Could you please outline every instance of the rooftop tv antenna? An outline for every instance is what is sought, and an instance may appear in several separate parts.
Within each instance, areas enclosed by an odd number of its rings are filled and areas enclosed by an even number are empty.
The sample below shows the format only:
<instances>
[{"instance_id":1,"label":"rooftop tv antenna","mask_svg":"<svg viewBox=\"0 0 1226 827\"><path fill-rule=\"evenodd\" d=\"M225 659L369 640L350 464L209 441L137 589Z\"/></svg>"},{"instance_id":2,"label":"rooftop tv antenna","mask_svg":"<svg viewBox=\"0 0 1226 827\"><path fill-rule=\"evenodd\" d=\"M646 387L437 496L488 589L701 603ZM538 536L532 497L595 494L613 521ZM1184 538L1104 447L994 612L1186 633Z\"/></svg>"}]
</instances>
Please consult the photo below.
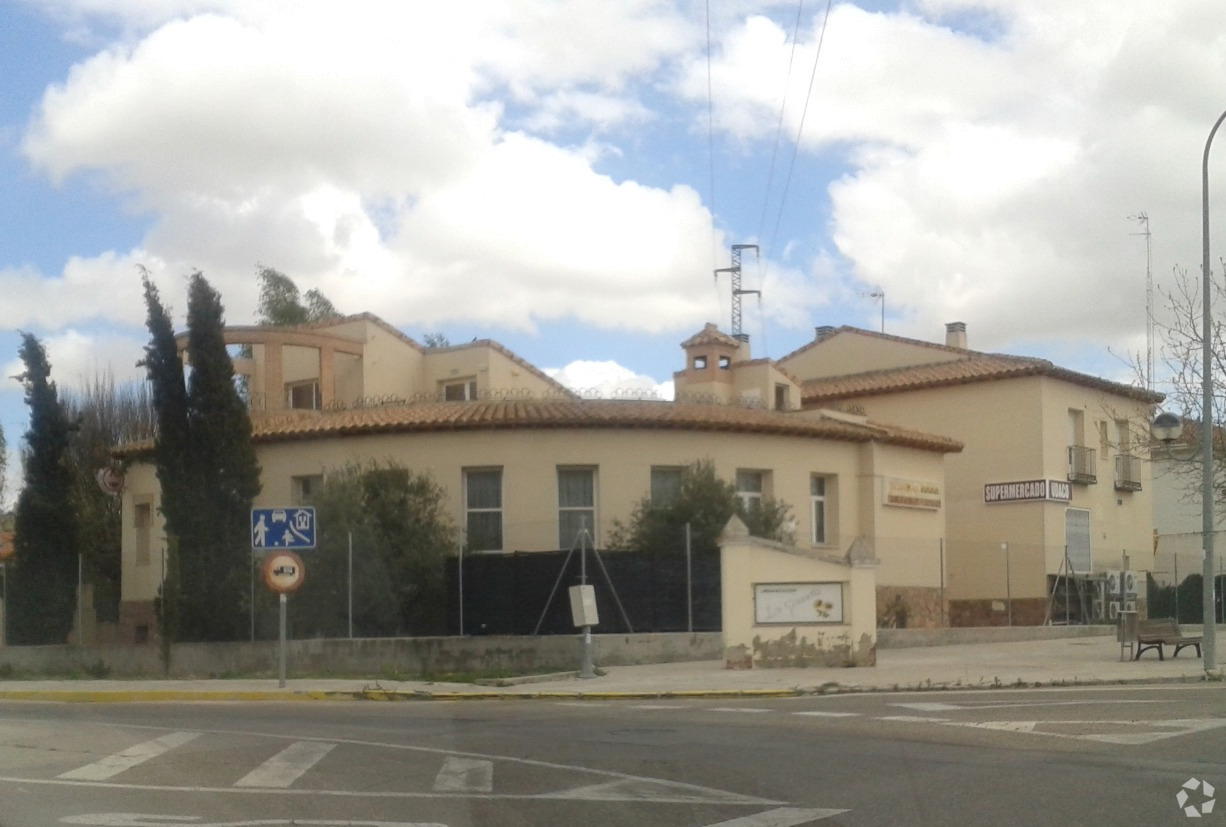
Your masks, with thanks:
<instances>
[{"instance_id":1,"label":"rooftop tv antenna","mask_svg":"<svg viewBox=\"0 0 1226 827\"><path fill-rule=\"evenodd\" d=\"M721 268L714 271L716 282L720 273L730 273L731 279L732 311L731 309L732 337L742 341L748 341L748 336L742 332L742 309L741 296L747 294L756 294L761 296L761 290L750 290L742 289L742 273L741 269L742 251L751 248L757 258L759 250L758 245L750 244L733 244L731 248L731 266L727 268Z\"/></svg>"},{"instance_id":2,"label":"rooftop tv antenna","mask_svg":"<svg viewBox=\"0 0 1226 827\"><path fill-rule=\"evenodd\" d=\"M886 296L883 288L879 287L871 292L864 292L860 293L861 296L880 300L881 312L881 332L885 333L885 304Z\"/></svg>"},{"instance_id":3,"label":"rooftop tv antenna","mask_svg":"<svg viewBox=\"0 0 1226 827\"><path fill-rule=\"evenodd\" d=\"M1148 215L1144 211L1128 217L1139 222L1144 229L1140 232L1131 234L1145 236L1147 257L1146 272L1146 349L1145 378L1146 388L1152 391L1154 384L1154 321L1151 236Z\"/></svg>"}]
</instances>

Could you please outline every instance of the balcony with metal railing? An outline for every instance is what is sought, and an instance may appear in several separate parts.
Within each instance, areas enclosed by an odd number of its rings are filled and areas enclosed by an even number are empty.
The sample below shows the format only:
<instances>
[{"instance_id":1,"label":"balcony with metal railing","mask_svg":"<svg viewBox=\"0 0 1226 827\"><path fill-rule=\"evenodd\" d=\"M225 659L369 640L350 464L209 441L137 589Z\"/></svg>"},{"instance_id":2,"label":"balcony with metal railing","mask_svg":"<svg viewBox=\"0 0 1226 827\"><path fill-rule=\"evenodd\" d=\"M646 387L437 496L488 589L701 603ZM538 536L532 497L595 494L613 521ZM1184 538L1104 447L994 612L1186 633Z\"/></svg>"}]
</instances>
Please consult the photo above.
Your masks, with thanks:
<instances>
[{"instance_id":1,"label":"balcony with metal railing","mask_svg":"<svg viewBox=\"0 0 1226 827\"><path fill-rule=\"evenodd\" d=\"M1139 458L1129 455L1116 455L1115 463L1114 486L1116 491L1141 491L1142 485L1139 476L1141 462Z\"/></svg>"},{"instance_id":2,"label":"balcony with metal railing","mask_svg":"<svg viewBox=\"0 0 1226 827\"><path fill-rule=\"evenodd\" d=\"M1068 481L1079 484L1093 484L1097 482L1097 469L1096 450L1085 446L1071 444L1068 448Z\"/></svg>"}]
</instances>

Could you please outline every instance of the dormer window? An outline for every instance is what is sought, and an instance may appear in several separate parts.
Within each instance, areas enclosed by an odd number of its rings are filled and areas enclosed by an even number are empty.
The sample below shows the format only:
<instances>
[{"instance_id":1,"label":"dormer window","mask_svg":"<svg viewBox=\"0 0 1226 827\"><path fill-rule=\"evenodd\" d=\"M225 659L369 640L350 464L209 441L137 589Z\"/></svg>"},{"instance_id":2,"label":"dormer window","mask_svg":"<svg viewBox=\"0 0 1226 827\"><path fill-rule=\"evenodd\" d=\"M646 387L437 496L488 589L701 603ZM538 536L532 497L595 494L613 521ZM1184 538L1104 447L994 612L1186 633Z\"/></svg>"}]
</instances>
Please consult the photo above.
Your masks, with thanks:
<instances>
[{"instance_id":1,"label":"dormer window","mask_svg":"<svg viewBox=\"0 0 1226 827\"><path fill-rule=\"evenodd\" d=\"M295 409L320 410L321 402L318 379L304 382L286 384L286 400L288 408Z\"/></svg>"},{"instance_id":2,"label":"dormer window","mask_svg":"<svg viewBox=\"0 0 1226 827\"><path fill-rule=\"evenodd\" d=\"M707 366L707 357L703 355L693 357L693 366L694 370L705 370Z\"/></svg>"}]
</instances>

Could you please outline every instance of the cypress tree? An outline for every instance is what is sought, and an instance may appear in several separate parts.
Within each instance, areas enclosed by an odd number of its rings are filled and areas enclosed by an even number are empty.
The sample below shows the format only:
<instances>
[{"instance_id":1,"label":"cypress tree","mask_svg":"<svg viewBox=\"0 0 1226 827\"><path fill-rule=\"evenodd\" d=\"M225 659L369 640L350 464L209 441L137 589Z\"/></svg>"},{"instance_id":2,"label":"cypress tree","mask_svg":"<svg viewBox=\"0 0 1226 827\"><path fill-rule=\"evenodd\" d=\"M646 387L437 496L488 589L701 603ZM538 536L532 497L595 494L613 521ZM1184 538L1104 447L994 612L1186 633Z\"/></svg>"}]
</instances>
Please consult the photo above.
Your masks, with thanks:
<instances>
[{"instance_id":1,"label":"cypress tree","mask_svg":"<svg viewBox=\"0 0 1226 827\"><path fill-rule=\"evenodd\" d=\"M50 367L44 347L33 334L23 334L20 355L26 369L18 378L25 386L25 400L30 412L30 426L26 434L25 485L17 501L14 542L16 561L9 593L11 603L9 641L15 644L57 644L65 642L74 622L78 545L76 516L71 506L72 472L65 460L72 428L59 400L56 385L50 379Z\"/></svg>"},{"instance_id":2,"label":"cypress tree","mask_svg":"<svg viewBox=\"0 0 1226 827\"><path fill-rule=\"evenodd\" d=\"M192 502L195 513L194 549L181 543L180 568L182 636L186 640L228 640L241 638L246 628L250 550L250 508L260 489L259 470L251 440L251 424L248 412L236 385L233 365L224 340L224 311L219 295L199 271L190 279L188 307L188 348L191 370L188 382L189 477L196 487Z\"/></svg>"},{"instance_id":3,"label":"cypress tree","mask_svg":"<svg viewBox=\"0 0 1226 827\"><path fill-rule=\"evenodd\" d=\"M188 459L192 448L188 418L188 398L182 361L179 355L170 314L162 303L156 287L145 272L142 276L147 312L146 324L151 336L143 362L149 381L156 422L154 457L161 495L161 511L168 535L173 539L168 545L167 577L159 601L160 631L165 644L180 638L178 623L178 555L185 542L190 546L195 537L193 495L196 486L190 476Z\"/></svg>"}]
</instances>

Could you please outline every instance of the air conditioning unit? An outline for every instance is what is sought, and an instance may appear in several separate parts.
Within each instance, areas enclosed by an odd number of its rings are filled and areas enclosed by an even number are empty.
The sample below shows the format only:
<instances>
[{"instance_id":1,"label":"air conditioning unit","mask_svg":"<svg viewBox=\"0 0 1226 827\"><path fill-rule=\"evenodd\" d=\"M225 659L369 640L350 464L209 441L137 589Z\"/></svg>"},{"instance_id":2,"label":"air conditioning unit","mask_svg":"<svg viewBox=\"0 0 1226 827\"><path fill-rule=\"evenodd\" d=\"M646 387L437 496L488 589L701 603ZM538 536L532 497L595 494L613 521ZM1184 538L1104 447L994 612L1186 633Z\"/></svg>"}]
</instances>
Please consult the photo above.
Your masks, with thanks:
<instances>
[{"instance_id":1,"label":"air conditioning unit","mask_svg":"<svg viewBox=\"0 0 1226 827\"><path fill-rule=\"evenodd\" d=\"M1108 605L1108 620L1118 620L1120 608L1120 603L1117 601L1111 601Z\"/></svg>"},{"instance_id":2,"label":"air conditioning unit","mask_svg":"<svg viewBox=\"0 0 1226 827\"><path fill-rule=\"evenodd\" d=\"M1136 572L1130 570L1123 572L1124 590L1127 595L1137 595L1137 577Z\"/></svg>"},{"instance_id":3,"label":"air conditioning unit","mask_svg":"<svg viewBox=\"0 0 1226 827\"><path fill-rule=\"evenodd\" d=\"M1104 573L1104 580L1107 593L1111 595L1118 595L1120 590L1121 574L1120 570L1110 570Z\"/></svg>"},{"instance_id":4,"label":"air conditioning unit","mask_svg":"<svg viewBox=\"0 0 1226 827\"><path fill-rule=\"evenodd\" d=\"M1106 603L1101 597L1092 601L1092 611L1094 619L1101 620L1105 618L1105 609Z\"/></svg>"},{"instance_id":5,"label":"air conditioning unit","mask_svg":"<svg viewBox=\"0 0 1226 827\"><path fill-rule=\"evenodd\" d=\"M1127 600L1124 604L1124 608L1126 611L1135 612L1137 611L1137 604L1135 600Z\"/></svg>"}]
</instances>

